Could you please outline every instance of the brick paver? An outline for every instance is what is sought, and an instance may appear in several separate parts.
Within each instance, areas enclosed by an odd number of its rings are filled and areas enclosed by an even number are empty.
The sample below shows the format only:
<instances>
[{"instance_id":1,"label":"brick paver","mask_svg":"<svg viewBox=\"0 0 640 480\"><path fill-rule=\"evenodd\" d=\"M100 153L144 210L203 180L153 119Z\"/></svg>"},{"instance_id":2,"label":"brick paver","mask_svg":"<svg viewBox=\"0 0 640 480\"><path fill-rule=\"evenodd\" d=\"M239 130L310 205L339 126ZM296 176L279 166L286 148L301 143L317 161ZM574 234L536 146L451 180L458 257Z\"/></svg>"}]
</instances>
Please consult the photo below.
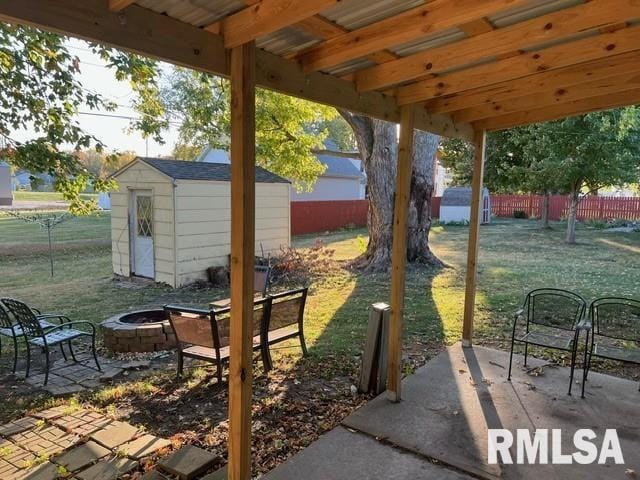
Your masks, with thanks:
<instances>
[{"instance_id":1,"label":"brick paver","mask_svg":"<svg viewBox=\"0 0 640 480\"><path fill-rule=\"evenodd\" d=\"M92 434L90 438L107 448L113 449L131 440L139 434L138 429L125 422L116 421L112 421L108 426Z\"/></svg>"},{"instance_id":2,"label":"brick paver","mask_svg":"<svg viewBox=\"0 0 640 480\"><path fill-rule=\"evenodd\" d=\"M59 456L53 459L54 463L64 466L69 472L75 472L84 468L94 463L98 460L110 454L111 451L92 441L88 441L88 442L78 446Z\"/></svg>"},{"instance_id":3,"label":"brick paver","mask_svg":"<svg viewBox=\"0 0 640 480\"><path fill-rule=\"evenodd\" d=\"M43 427L34 429L19 433L9 437L10 440L23 448L32 452L41 457L46 457L57 454L79 442L79 436L68 433L54 426L45 426Z\"/></svg>"},{"instance_id":4,"label":"brick paver","mask_svg":"<svg viewBox=\"0 0 640 480\"><path fill-rule=\"evenodd\" d=\"M203 449L190 445L186 445L160 461L158 466L163 470L177 476L182 480L190 480L194 478L199 474L205 471L218 461L219 457L216 455Z\"/></svg>"},{"instance_id":5,"label":"brick paver","mask_svg":"<svg viewBox=\"0 0 640 480\"><path fill-rule=\"evenodd\" d=\"M138 466L138 463L132 460L123 458L118 458L107 461L101 461L89 468L74 475L81 480L115 480L120 476L134 469Z\"/></svg>"},{"instance_id":6,"label":"brick paver","mask_svg":"<svg viewBox=\"0 0 640 480\"><path fill-rule=\"evenodd\" d=\"M61 405L59 406L53 407L36 413L31 416L41 419L50 420L60 417L68 413L70 407L66 405Z\"/></svg>"},{"instance_id":7,"label":"brick paver","mask_svg":"<svg viewBox=\"0 0 640 480\"><path fill-rule=\"evenodd\" d=\"M20 469L28 467L36 460L36 456L31 452L15 444L8 441L2 441L0 444L0 460L4 463L9 464L16 469ZM3 471L8 468L5 464ZM5 478L1 474L0 478Z\"/></svg>"},{"instance_id":8,"label":"brick paver","mask_svg":"<svg viewBox=\"0 0 640 480\"><path fill-rule=\"evenodd\" d=\"M96 431L109 425L113 421L100 413L89 410L82 409L67 415L54 419L51 423L68 432L83 436L87 436Z\"/></svg>"},{"instance_id":9,"label":"brick paver","mask_svg":"<svg viewBox=\"0 0 640 480\"><path fill-rule=\"evenodd\" d=\"M25 417L18 419L1 426L0 427L0 436L7 437L30 429L36 426L41 420L31 417Z\"/></svg>"},{"instance_id":10,"label":"brick paver","mask_svg":"<svg viewBox=\"0 0 640 480\"><path fill-rule=\"evenodd\" d=\"M163 448L170 446L171 442L165 439L148 434L145 434L138 438L119 447L119 450L130 458L137 460L152 454Z\"/></svg>"}]
</instances>

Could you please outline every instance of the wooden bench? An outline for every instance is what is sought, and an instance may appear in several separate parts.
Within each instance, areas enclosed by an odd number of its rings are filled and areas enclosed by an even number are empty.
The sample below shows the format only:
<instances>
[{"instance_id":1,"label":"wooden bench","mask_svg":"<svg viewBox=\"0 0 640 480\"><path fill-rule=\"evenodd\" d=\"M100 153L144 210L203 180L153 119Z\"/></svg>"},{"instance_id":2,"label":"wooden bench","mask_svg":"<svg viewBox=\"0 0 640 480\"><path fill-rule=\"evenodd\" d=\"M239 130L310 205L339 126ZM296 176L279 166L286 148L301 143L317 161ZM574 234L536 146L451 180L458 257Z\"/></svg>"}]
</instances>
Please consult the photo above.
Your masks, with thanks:
<instances>
[{"instance_id":1,"label":"wooden bench","mask_svg":"<svg viewBox=\"0 0 640 480\"><path fill-rule=\"evenodd\" d=\"M222 364L229 356L230 308L207 310L166 304L165 309L177 341L178 355L178 376L182 376L184 357L193 358L215 363L218 381L222 381ZM307 288L280 293L256 300L254 304L253 350L260 350L262 362L266 371L272 368L269 346L299 336L304 355L307 355L303 327L304 307L306 302Z\"/></svg>"}]
</instances>

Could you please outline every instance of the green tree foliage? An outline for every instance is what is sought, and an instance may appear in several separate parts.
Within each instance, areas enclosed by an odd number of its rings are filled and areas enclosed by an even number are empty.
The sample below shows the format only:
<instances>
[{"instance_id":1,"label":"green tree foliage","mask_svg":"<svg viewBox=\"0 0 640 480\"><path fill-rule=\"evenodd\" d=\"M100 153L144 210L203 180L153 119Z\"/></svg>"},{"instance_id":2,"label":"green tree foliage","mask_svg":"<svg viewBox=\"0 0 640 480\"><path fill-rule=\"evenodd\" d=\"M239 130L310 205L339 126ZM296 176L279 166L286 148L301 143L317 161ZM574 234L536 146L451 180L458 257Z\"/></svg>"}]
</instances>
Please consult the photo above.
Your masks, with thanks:
<instances>
[{"instance_id":1,"label":"green tree foliage","mask_svg":"<svg viewBox=\"0 0 640 480\"><path fill-rule=\"evenodd\" d=\"M592 113L556 121L530 125L492 134L488 137L485 182L494 191L514 193L569 194L571 201L566 239L570 243L575 242L575 223L578 204L584 196L606 186L618 186L630 183L637 183L640 177L640 110L636 106L626 108ZM453 170L455 181L462 183L470 182L473 151L470 146L459 141L444 141L441 156L443 164Z\"/></svg>"},{"instance_id":2,"label":"green tree foliage","mask_svg":"<svg viewBox=\"0 0 640 480\"><path fill-rule=\"evenodd\" d=\"M32 28L0 23L0 135L5 146L0 153L13 167L37 173L48 173L54 177L54 186L71 203L70 208L74 213L85 213L95 208L95 202L80 199L79 194L91 185L98 191L107 191L111 186L111 182L86 168L76 155L80 150L91 149L101 153L105 147L100 139L85 132L76 118L79 109L112 110L116 107L112 102L81 84L77 77L81 67L80 59L69 52L67 38ZM157 96L156 73L157 67L155 61L92 44L90 48L108 63L118 79L130 82L139 99L135 105L142 114L142 118L133 128L142 130L144 134L157 136L166 123L160 104L150 101ZM32 129L36 135L23 143L13 138L15 131Z\"/></svg>"},{"instance_id":3,"label":"green tree foliage","mask_svg":"<svg viewBox=\"0 0 640 480\"><path fill-rule=\"evenodd\" d=\"M318 176L324 172L325 166L318 161L312 151L324 148L323 144L338 113L334 109L267 90L256 89L256 151L257 163L265 168L291 180L298 189L311 188ZM206 146L228 150L230 139L230 90L228 81L210 75L176 67L163 84L161 97L165 108L179 124L179 140L174 150L178 156L185 159L194 158L196 153Z\"/></svg>"}]
</instances>

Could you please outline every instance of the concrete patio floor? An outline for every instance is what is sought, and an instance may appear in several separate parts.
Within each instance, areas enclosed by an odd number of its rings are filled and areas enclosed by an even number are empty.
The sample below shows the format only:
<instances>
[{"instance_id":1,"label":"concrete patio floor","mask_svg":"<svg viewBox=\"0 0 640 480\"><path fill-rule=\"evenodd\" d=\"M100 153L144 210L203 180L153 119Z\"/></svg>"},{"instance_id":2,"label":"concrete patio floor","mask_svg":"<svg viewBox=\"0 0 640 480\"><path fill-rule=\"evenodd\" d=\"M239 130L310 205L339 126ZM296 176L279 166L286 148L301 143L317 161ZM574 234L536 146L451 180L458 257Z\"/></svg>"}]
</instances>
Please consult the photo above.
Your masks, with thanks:
<instances>
[{"instance_id":1,"label":"concrete patio floor","mask_svg":"<svg viewBox=\"0 0 640 480\"><path fill-rule=\"evenodd\" d=\"M546 366L538 377L528 374L522 366L522 357L515 355L512 382L507 382L508 353L480 347L465 350L458 344L447 349L402 382L403 402L392 404L382 394L345 419L341 426L326 434L309 447L264 477L269 480L318 479L456 479L477 478L590 480L636 478L640 473L640 394L637 383L593 372L590 376L585 400L580 398L580 384L575 383L573 396L567 396L569 368ZM598 436L595 442L599 449L606 429L616 429L626 464L617 466L611 459L604 465L488 465L487 431L490 427L508 429L515 435L517 429L562 429L562 454L574 453L573 436L577 429L591 428ZM538 359L530 359L529 368L546 364ZM582 370L576 370L576 378L581 379ZM510 451L515 460L515 448Z\"/></svg>"}]
</instances>

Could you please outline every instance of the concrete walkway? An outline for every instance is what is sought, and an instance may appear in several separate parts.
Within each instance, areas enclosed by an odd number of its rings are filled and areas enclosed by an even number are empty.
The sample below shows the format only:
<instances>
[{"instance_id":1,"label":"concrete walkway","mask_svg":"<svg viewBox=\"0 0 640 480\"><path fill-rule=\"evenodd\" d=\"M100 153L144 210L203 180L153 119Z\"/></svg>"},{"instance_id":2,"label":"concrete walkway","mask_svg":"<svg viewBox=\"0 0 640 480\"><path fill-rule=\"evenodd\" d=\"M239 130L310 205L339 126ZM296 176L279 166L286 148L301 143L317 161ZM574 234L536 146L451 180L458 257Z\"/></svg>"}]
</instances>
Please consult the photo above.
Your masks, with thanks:
<instances>
[{"instance_id":1,"label":"concrete walkway","mask_svg":"<svg viewBox=\"0 0 640 480\"><path fill-rule=\"evenodd\" d=\"M544 366L544 362L532 358L529 367L542 366L538 371L528 373L521 367L522 357L515 356L513 382L507 382L508 353L480 347L464 349L457 345L446 350L403 381L402 402L393 405L382 394L345 419L342 426L328 433L302 452L264 477L269 480L317 479L358 480L381 478L399 480L470 478L463 473L479 478L584 480L625 479L640 471L640 395L637 383L597 373L590 374L586 400L579 397L579 384L575 384L574 396L567 396L569 368ZM616 429L621 443L625 465L615 465L610 459L606 465L488 465L487 432L489 428L504 428L515 434L516 429L562 429L562 453L574 453L573 436L577 429L590 428L598 435L596 445L600 447L605 429Z\"/></svg>"}]
</instances>

